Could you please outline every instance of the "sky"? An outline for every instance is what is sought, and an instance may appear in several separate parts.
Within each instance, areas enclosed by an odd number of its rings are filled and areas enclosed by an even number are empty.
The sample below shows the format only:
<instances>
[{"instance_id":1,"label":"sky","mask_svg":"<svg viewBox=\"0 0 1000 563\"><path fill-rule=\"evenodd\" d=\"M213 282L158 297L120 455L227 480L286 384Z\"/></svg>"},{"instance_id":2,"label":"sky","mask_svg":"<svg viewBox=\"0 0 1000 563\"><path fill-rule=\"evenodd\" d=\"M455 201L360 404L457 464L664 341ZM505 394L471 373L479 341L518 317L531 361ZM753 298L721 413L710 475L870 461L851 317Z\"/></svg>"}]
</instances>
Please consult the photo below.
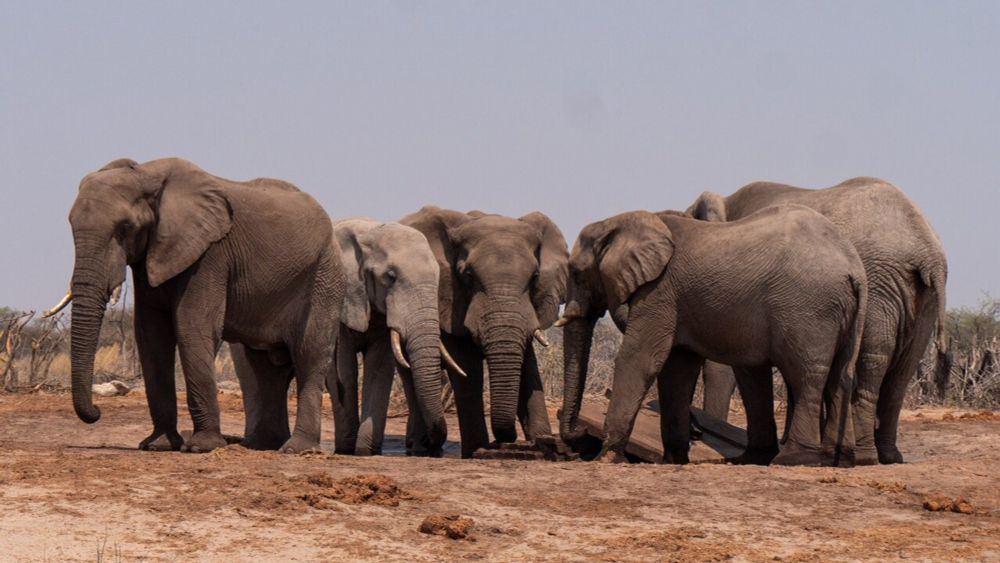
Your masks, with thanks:
<instances>
[{"instance_id":1,"label":"sky","mask_svg":"<svg viewBox=\"0 0 1000 563\"><path fill-rule=\"evenodd\" d=\"M583 225L629 209L686 209L704 189L727 194L752 181L769 180L820 189L860 175L881 177L899 186L923 209L942 239L949 261L948 306L974 306L985 294L1000 295L1000 2L493 2L14 2L0 3L0 306L44 310L63 296L73 267L73 246L67 216L82 177L116 158L184 157L214 174L237 180L265 176L286 179L314 195L334 219L358 214L391 221L428 204L514 215L541 210L560 226L570 245Z\"/></svg>"}]
</instances>

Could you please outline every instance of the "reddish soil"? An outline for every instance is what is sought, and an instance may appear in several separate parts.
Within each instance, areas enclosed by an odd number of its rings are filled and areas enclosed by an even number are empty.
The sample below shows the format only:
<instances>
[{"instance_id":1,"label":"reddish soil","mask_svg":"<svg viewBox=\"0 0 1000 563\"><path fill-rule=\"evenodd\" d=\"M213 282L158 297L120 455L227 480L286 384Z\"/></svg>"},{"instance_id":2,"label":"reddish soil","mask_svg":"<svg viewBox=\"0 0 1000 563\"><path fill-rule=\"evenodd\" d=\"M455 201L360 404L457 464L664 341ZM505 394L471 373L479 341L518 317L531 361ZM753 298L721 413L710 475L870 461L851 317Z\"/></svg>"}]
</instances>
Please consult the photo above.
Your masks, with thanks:
<instances>
[{"instance_id":1,"label":"reddish soil","mask_svg":"<svg viewBox=\"0 0 1000 563\"><path fill-rule=\"evenodd\" d=\"M1000 421L994 413L965 413L939 409L907 412L901 427L901 447L910 464L849 469L771 467L618 465L566 462L419 459L394 456L363 458L318 454L295 456L230 447L209 454L151 453L134 449L151 428L142 394L98 400L105 416L91 427L75 419L68 395L0 395L0 559L5 561L266 560L607 560L771 560L816 561L869 559L1000 560ZM222 394L224 432L237 435L243 430L239 397ZM331 450L332 423L328 407L323 448ZM401 435L406 419L393 418L388 433Z\"/></svg>"}]
</instances>

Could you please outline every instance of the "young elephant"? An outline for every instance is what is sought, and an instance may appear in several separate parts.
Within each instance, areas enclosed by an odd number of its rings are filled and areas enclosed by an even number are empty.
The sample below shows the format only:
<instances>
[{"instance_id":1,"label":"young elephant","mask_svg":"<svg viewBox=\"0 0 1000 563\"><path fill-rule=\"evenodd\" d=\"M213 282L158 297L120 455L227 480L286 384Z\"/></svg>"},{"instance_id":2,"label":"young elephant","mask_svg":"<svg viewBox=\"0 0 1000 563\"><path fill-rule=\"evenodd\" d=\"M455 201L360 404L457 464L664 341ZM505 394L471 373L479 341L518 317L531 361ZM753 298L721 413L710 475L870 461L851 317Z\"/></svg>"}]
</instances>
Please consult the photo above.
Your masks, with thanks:
<instances>
[{"instance_id":1,"label":"young elephant","mask_svg":"<svg viewBox=\"0 0 1000 563\"><path fill-rule=\"evenodd\" d=\"M408 454L440 456L447 434L442 402L442 358L461 373L441 343L438 313L438 290L439 268L425 237L417 230L395 223L381 223L370 219L354 218L334 222L334 234L346 273L346 294L337 351L337 369L328 376L327 387L333 400L336 425L336 452L377 456L381 451L394 370L398 370L402 379L410 413L407 449ZM364 357L364 381L360 420L358 413L358 352Z\"/></svg>"},{"instance_id":2,"label":"young elephant","mask_svg":"<svg viewBox=\"0 0 1000 563\"><path fill-rule=\"evenodd\" d=\"M747 400L749 444L746 456L784 464L828 464L849 462L853 445L849 402L858 341L864 317L867 290L864 269L853 247L838 235L835 227L818 213L800 206L773 207L737 223L713 224L678 216L659 217L647 212L629 212L587 226L581 231L571 256L567 308L559 324L565 325L565 390L561 434L572 445L581 435L577 422L594 324L608 309L625 333L617 359L601 459L620 460L642 401L655 376L659 378L664 461L685 464L689 447L689 409L695 380L705 358L738 367L740 387ZM797 403L788 444L775 458L778 447L772 412L771 366L780 368Z\"/></svg>"},{"instance_id":3,"label":"young elephant","mask_svg":"<svg viewBox=\"0 0 1000 563\"><path fill-rule=\"evenodd\" d=\"M298 407L295 431L289 436L287 426L277 436L246 436L250 444L268 439L284 451L299 452L319 445L323 379L331 367L344 288L340 257L333 252L331 222L322 207L311 197L286 182L266 178L240 183L211 175L186 160L168 158L140 164L126 158L113 162L83 179L69 218L77 251L69 296L72 300L71 341L73 403L78 416L87 423L97 422L101 411L91 402L94 361L104 309L114 289L121 285L130 266L135 287L135 333L154 430L139 447L204 452L223 446L214 376L214 358L222 340L243 343L255 373L259 398L272 404L266 411L284 408L289 381L287 368L276 369L275 364L292 364L298 378ZM187 388L187 399L195 433L185 443L178 432L174 372L175 350L179 353Z\"/></svg>"},{"instance_id":4,"label":"young elephant","mask_svg":"<svg viewBox=\"0 0 1000 563\"><path fill-rule=\"evenodd\" d=\"M878 178L853 178L831 188L813 190L767 182L749 184L726 198L706 191L688 211L695 218L710 221L739 220L769 206L784 203L800 204L818 211L835 224L842 236L855 247L865 266L871 292L857 368L857 383L853 411L857 436L856 463L900 463L903 458L896 445L898 419L907 387L914 374L936 328L938 354L944 354L945 291L948 265L941 243L925 217L913 202L898 188ZM710 398L716 402L728 402L729 391L724 387L716 387L723 396Z\"/></svg>"}]
</instances>

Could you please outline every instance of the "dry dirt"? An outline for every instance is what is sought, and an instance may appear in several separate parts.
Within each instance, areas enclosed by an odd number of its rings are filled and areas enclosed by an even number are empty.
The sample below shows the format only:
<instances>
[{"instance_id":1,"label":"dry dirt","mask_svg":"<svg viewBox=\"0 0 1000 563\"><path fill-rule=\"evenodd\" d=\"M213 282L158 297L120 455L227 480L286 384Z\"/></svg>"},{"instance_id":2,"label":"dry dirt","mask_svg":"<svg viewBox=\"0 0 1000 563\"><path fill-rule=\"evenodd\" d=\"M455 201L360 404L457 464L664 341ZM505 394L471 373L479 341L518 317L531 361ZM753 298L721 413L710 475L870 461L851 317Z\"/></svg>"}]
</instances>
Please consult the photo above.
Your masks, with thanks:
<instances>
[{"instance_id":1,"label":"dry dirt","mask_svg":"<svg viewBox=\"0 0 1000 563\"><path fill-rule=\"evenodd\" d=\"M901 446L910 464L850 469L776 467L609 465L580 462L474 461L393 457L360 458L320 454L294 456L229 447L209 454L149 453L133 449L150 428L143 396L100 399L104 418L91 427L75 419L68 395L0 395L0 561L277 560L606 560L761 560L816 561L869 559L1000 560L1000 419L991 413L971 415L942 409L907 412L901 427ZM239 397L222 395L224 432L238 434L243 430ZM390 423L391 448L397 448L405 420L397 417ZM332 422L327 404L323 448L331 451Z\"/></svg>"}]
</instances>

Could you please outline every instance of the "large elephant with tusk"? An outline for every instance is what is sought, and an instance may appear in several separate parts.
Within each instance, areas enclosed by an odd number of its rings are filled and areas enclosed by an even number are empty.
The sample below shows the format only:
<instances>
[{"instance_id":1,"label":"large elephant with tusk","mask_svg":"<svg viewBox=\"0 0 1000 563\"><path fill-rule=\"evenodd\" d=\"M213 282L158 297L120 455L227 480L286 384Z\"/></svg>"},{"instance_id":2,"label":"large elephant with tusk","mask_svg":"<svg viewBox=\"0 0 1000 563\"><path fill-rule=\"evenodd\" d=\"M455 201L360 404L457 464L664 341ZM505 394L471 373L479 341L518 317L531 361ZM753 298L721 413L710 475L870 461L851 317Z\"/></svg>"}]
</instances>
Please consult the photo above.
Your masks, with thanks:
<instances>
[{"instance_id":1,"label":"large elephant with tusk","mask_svg":"<svg viewBox=\"0 0 1000 563\"><path fill-rule=\"evenodd\" d=\"M92 390L94 360L104 311L115 289L123 283L128 266L132 271L135 294L135 332L153 430L138 447L205 452L224 445L214 375L214 358L222 340L240 344L263 376L255 383L269 395L286 397L292 369L297 377L298 404L295 429L270 436L246 436L248 444L269 442L287 452L303 451L319 445L323 382L332 365L344 291L344 278L339 254L333 251L332 224L322 207L310 196L281 180L265 179L237 182L214 176L183 159L167 158L141 164L129 159L118 159L84 178L69 216L75 244L75 261L70 292L59 305L73 304L71 320L71 360L73 403L79 418L94 424L102 413L93 403ZM180 355L194 431L186 443L178 433L174 369L175 353Z\"/></svg>"},{"instance_id":2,"label":"large elephant with tusk","mask_svg":"<svg viewBox=\"0 0 1000 563\"><path fill-rule=\"evenodd\" d=\"M428 206L402 219L400 223L415 228L426 237L440 270L438 308L443 341L456 360L457 366L449 365L447 369L455 394L464 457L489 444L484 409L484 360L489 369L490 417L494 441L511 442L517 439L517 421L529 440L552 433L545 404L541 379L532 341L548 346L543 331L557 319L560 305L565 298L568 252L566 242L557 226L545 215L535 212L518 219L475 212L466 213Z\"/></svg>"},{"instance_id":3,"label":"large elephant with tusk","mask_svg":"<svg viewBox=\"0 0 1000 563\"><path fill-rule=\"evenodd\" d=\"M389 401L395 371L399 372L409 408L407 454L440 456L447 434L442 401L442 361L464 377L464 373L441 343L438 310L439 267L425 237L418 230L396 223L383 223L364 218L352 218L334 222L334 234L346 273L346 289L337 353L336 369L326 379L334 407L337 453L376 455L381 453ZM363 357L364 377L359 417L358 353Z\"/></svg>"}]
</instances>

